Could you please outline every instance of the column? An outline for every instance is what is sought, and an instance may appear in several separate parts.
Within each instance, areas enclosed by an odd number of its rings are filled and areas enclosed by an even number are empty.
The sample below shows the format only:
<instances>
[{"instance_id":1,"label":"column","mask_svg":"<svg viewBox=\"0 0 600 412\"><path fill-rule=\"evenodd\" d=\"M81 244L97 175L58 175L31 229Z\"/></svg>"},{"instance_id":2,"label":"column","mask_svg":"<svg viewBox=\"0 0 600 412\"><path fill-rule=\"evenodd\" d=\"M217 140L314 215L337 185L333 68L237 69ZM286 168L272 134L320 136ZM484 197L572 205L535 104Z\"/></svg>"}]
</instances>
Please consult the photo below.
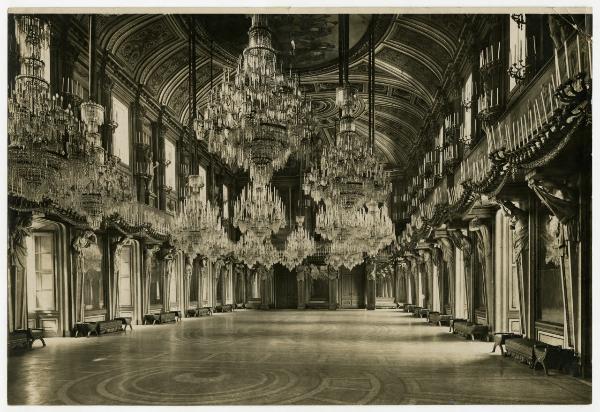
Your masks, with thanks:
<instances>
[{"instance_id":1,"label":"column","mask_svg":"<svg viewBox=\"0 0 600 412\"><path fill-rule=\"evenodd\" d=\"M258 277L259 275L261 302L260 309L269 310L271 305L270 292L271 272L263 266L259 266L257 269Z\"/></svg>"},{"instance_id":2,"label":"column","mask_svg":"<svg viewBox=\"0 0 600 412\"><path fill-rule=\"evenodd\" d=\"M435 231L435 238L438 246L441 251L443 262L446 266L445 276L448 276L448 290L444 291L444 294L448 297L447 301L450 308L450 312L453 313L455 305L455 252L452 243L446 230ZM441 309L445 311L445 308Z\"/></svg>"},{"instance_id":3,"label":"column","mask_svg":"<svg viewBox=\"0 0 600 412\"><path fill-rule=\"evenodd\" d=\"M329 289L329 310L336 310L338 305L338 277L339 273L338 270L333 268L329 266L327 270L328 270Z\"/></svg>"},{"instance_id":4,"label":"column","mask_svg":"<svg viewBox=\"0 0 600 412\"><path fill-rule=\"evenodd\" d=\"M306 294L305 285L308 268L304 265L301 265L296 268L296 275L298 298L298 309L306 309Z\"/></svg>"},{"instance_id":5,"label":"column","mask_svg":"<svg viewBox=\"0 0 600 412\"><path fill-rule=\"evenodd\" d=\"M419 250L419 254L422 258L422 263L420 266L420 271L421 275L423 299L422 306L425 308L432 310L433 284L433 264L430 251L427 247L426 249Z\"/></svg>"},{"instance_id":6,"label":"column","mask_svg":"<svg viewBox=\"0 0 600 412\"><path fill-rule=\"evenodd\" d=\"M367 297L366 310L375 310L376 304L376 265L375 260L369 259L365 265L367 280L366 291L367 289Z\"/></svg>"},{"instance_id":7,"label":"column","mask_svg":"<svg viewBox=\"0 0 600 412\"><path fill-rule=\"evenodd\" d=\"M463 258L463 263L464 271L465 291L467 306L467 319L474 322L474 314L473 301L471 261L472 247L470 239L463 233L461 229L457 229L449 231L451 241L456 249L457 247L462 252Z\"/></svg>"},{"instance_id":8,"label":"column","mask_svg":"<svg viewBox=\"0 0 600 412\"><path fill-rule=\"evenodd\" d=\"M182 315L183 317L187 317L187 311L190 305L191 279L193 275L193 263L195 258L194 254L184 254L184 286L183 284Z\"/></svg>"}]
</instances>

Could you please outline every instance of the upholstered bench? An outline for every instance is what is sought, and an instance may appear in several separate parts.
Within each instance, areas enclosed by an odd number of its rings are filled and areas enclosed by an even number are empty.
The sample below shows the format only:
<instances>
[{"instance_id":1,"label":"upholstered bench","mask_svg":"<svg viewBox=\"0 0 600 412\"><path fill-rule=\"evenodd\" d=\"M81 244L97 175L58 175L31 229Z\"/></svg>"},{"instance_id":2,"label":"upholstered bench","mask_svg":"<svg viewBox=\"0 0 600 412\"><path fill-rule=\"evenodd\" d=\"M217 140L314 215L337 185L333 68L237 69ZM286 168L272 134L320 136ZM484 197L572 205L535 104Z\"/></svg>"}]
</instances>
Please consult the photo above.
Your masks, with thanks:
<instances>
[{"instance_id":1,"label":"upholstered bench","mask_svg":"<svg viewBox=\"0 0 600 412\"><path fill-rule=\"evenodd\" d=\"M98 336L102 334L112 333L119 332L123 331L122 325L123 325L122 321L118 320L108 320L106 321L100 321L96 323L97 333Z\"/></svg>"},{"instance_id":2,"label":"upholstered bench","mask_svg":"<svg viewBox=\"0 0 600 412\"><path fill-rule=\"evenodd\" d=\"M422 307L418 306L414 306L413 311L412 309L413 317L420 317L420 310L423 309Z\"/></svg>"},{"instance_id":3,"label":"upholstered bench","mask_svg":"<svg viewBox=\"0 0 600 412\"><path fill-rule=\"evenodd\" d=\"M208 308L204 307L206 308L198 308L197 312L197 316L201 316L199 317L206 316L212 316L213 312L212 308Z\"/></svg>"},{"instance_id":4,"label":"upholstered bench","mask_svg":"<svg viewBox=\"0 0 600 412\"><path fill-rule=\"evenodd\" d=\"M548 369L557 369L563 371L568 371L573 367L576 360L574 352L572 349L564 349L559 346L554 346L543 344L540 345L540 342L536 342L534 346L534 359L533 370L539 362L541 364L546 375L548 375Z\"/></svg>"},{"instance_id":5,"label":"upholstered bench","mask_svg":"<svg viewBox=\"0 0 600 412\"><path fill-rule=\"evenodd\" d=\"M40 341L45 348L46 344L44 340L44 329L40 328L29 328L27 329L29 341L29 348L31 349L33 344L35 340L40 340Z\"/></svg>"},{"instance_id":6,"label":"upholstered bench","mask_svg":"<svg viewBox=\"0 0 600 412\"><path fill-rule=\"evenodd\" d=\"M504 345L505 345L507 340L512 339L518 338L522 338L522 335L510 332L500 332L494 334L494 339L493 337L494 343L492 351L493 354L498 346L502 356L506 356L504 349Z\"/></svg>"},{"instance_id":7,"label":"upholstered bench","mask_svg":"<svg viewBox=\"0 0 600 412\"><path fill-rule=\"evenodd\" d=\"M442 324L449 324L453 317L452 315L447 315L439 313L441 312L435 311L429 311L428 318L428 323L432 325L435 325L442 326Z\"/></svg>"},{"instance_id":8,"label":"upholstered bench","mask_svg":"<svg viewBox=\"0 0 600 412\"><path fill-rule=\"evenodd\" d=\"M175 310L176 311L171 311L168 313L173 313L175 317L175 321L178 322L180 321L182 317L181 315L181 311Z\"/></svg>"},{"instance_id":9,"label":"upholstered bench","mask_svg":"<svg viewBox=\"0 0 600 412\"><path fill-rule=\"evenodd\" d=\"M221 305L216 307L215 310L217 312L225 313L226 312L231 312L233 311L233 307L231 304L227 304L225 305Z\"/></svg>"},{"instance_id":10,"label":"upholstered bench","mask_svg":"<svg viewBox=\"0 0 600 412\"><path fill-rule=\"evenodd\" d=\"M430 311L427 318L429 324L437 324L439 321L440 316L440 312L438 311Z\"/></svg>"},{"instance_id":11,"label":"upholstered bench","mask_svg":"<svg viewBox=\"0 0 600 412\"><path fill-rule=\"evenodd\" d=\"M93 333L97 335L98 335L97 326L97 322L82 322L80 323L76 323L74 330L75 332L74 336L76 337L81 336L89 336Z\"/></svg>"},{"instance_id":12,"label":"upholstered bench","mask_svg":"<svg viewBox=\"0 0 600 412\"><path fill-rule=\"evenodd\" d=\"M153 325L157 323L160 323L160 314L145 314L143 323L144 325L148 324L152 324Z\"/></svg>"},{"instance_id":13,"label":"upholstered bench","mask_svg":"<svg viewBox=\"0 0 600 412\"><path fill-rule=\"evenodd\" d=\"M449 332L456 333L455 328L456 325L461 323L465 323L469 322L465 319L459 318L455 319L452 319L449 324Z\"/></svg>"},{"instance_id":14,"label":"upholstered bench","mask_svg":"<svg viewBox=\"0 0 600 412\"><path fill-rule=\"evenodd\" d=\"M164 312L166 313L161 313L159 316L159 323L163 324L164 323L172 323L177 322L177 313L179 312Z\"/></svg>"},{"instance_id":15,"label":"upholstered bench","mask_svg":"<svg viewBox=\"0 0 600 412\"><path fill-rule=\"evenodd\" d=\"M404 311L410 313L414 312L415 305L413 304L406 304L404 308Z\"/></svg>"},{"instance_id":16,"label":"upholstered bench","mask_svg":"<svg viewBox=\"0 0 600 412\"><path fill-rule=\"evenodd\" d=\"M508 355L515 359L528 364L532 368L534 367L535 357L534 349L537 342L531 339L521 337L523 338L517 338L506 340L505 344L505 348Z\"/></svg>"},{"instance_id":17,"label":"upholstered bench","mask_svg":"<svg viewBox=\"0 0 600 412\"><path fill-rule=\"evenodd\" d=\"M454 332L459 334L467 338L471 338L472 341L477 337L481 339L488 338L489 328L487 325L483 325L475 324L471 322L454 322Z\"/></svg>"},{"instance_id":18,"label":"upholstered bench","mask_svg":"<svg viewBox=\"0 0 600 412\"><path fill-rule=\"evenodd\" d=\"M117 317L116 316L115 321L120 321L122 326L123 330L126 330L129 325L130 330L132 330L132 318L130 317Z\"/></svg>"},{"instance_id":19,"label":"upholstered bench","mask_svg":"<svg viewBox=\"0 0 600 412\"><path fill-rule=\"evenodd\" d=\"M428 317L430 310L426 308L421 308L418 313L418 316L421 318L428 318Z\"/></svg>"},{"instance_id":20,"label":"upholstered bench","mask_svg":"<svg viewBox=\"0 0 600 412\"><path fill-rule=\"evenodd\" d=\"M451 314L440 314L438 324L440 326L445 325L443 324L449 325L450 323L453 319L453 315Z\"/></svg>"},{"instance_id":21,"label":"upholstered bench","mask_svg":"<svg viewBox=\"0 0 600 412\"><path fill-rule=\"evenodd\" d=\"M29 348L29 338L27 330L14 330L8 334L8 350L19 348Z\"/></svg>"}]
</instances>

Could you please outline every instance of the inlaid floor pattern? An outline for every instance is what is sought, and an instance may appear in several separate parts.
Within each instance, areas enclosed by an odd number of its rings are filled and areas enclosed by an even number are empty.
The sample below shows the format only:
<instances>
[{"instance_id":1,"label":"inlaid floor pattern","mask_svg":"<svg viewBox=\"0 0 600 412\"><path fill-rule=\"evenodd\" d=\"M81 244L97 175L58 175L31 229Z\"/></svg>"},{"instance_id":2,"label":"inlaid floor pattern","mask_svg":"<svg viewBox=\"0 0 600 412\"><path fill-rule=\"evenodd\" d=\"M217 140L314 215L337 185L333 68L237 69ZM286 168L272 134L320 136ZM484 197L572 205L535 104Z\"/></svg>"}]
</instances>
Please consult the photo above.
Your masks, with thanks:
<instances>
[{"instance_id":1,"label":"inlaid floor pattern","mask_svg":"<svg viewBox=\"0 0 600 412\"><path fill-rule=\"evenodd\" d=\"M181 405L206 404L479 404L530 403L536 404L590 403L591 385L555 371L546 378L541 370L535 371L490 351L492 343L468 341L448 332L448 327L428 326L425 321L396 310L298 311L241 311L205 318L185 319L177 324L134 327L132 332L86 338L48 338L46 348L35 347L31 352L8 357L8 403L13 404L128 404Z\"/></svg>"}]
</instances>

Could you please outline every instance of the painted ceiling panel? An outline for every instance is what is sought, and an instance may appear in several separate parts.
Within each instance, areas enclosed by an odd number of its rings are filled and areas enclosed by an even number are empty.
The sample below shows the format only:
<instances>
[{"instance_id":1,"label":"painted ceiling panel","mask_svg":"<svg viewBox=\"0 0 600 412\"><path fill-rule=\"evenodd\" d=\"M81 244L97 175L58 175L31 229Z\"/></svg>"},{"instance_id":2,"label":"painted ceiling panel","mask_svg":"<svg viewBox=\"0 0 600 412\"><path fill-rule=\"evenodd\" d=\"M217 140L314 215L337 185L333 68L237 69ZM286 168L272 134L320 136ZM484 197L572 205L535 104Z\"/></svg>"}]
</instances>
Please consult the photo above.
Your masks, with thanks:
<instances>
[{"instance_id":1,"label":"painted ceiling panel","mask_svg":"<svg viewBox=\"0 0 600 412\"><path fill-rule=\"evenodd\" d=\"M440 81L441 75L455 52L458 35L462 26L462 17L434 15L377 16L376 27L376 145L393 168L401 167L418 143L417 137ZM101 15L98 20L100 43L120 60L129 72L174 113L183 123L188 115L188 85L187 72L188 60L186 15ZM285 62L300 70L303 88L312 101L317 124L322 128L319 133L327 137L333 132L338 113L334 103L338 77L337 67L338 51L338 15L270 15L268 21L274 37L274 45ZM247 43L250 17L239 14L224 15L194 15L198 37L196 46L197 62L197 106L201 110L206 101L207 84L210 80L209 58L210 40L215 42L214 78L217 83L222 65L232 65ZM361 129L366 129L367 56L366 39L367 29L372 20L370 15L350 15L350 43L352 59L350 63L350 80L358 89L363 100L357 112ZM290 54L292 39L295 45L294 54Z\"/></svg>"}]
</instances>

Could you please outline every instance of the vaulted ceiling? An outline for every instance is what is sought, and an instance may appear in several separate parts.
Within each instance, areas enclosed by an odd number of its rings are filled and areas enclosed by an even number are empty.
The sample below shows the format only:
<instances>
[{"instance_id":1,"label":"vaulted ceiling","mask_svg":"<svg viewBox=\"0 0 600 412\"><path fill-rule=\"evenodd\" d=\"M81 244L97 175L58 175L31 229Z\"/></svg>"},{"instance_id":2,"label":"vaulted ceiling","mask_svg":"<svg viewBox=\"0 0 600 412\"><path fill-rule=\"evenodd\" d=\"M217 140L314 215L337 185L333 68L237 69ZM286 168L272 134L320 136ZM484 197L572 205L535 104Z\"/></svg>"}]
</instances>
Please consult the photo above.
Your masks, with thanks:
<instances>
[{"instance_id":1,"label":"vaulted ceiling","mask_svg":"<svg viewBox=\"0 0 600 412\"><path fill-rule=\"evenodd\" d=\"M436 90L441 86L444 73L457 52L459 34L463 24L462 15L354 15L350 16L350 82L356 84L366 103L367 97L367 31L369 24L373 24L376 42L376 77L375 106L376 148L391 168L401 169L407 164L411 151L419 144L418 135L427 114L431 111ZM98 20L99 46L113 54L135 81L143 85L185 125L189 113L187 68L188 64L188 29L186 15L99 15ZM338 15L270 15L269 24L274 36L274 41L285 67L292 66L300 75L304 91L311 97L322 135L329 140L333 136L337 111L334 106L335 90L338 80ZM194 15L194 21L198 38L196 42L197 96L199 107L203 106L210 81L210 46L213 41L214 79L218 82L222 68L235 66L237 57L246 45L250 20L247 15ZM367 132L367 112L363 106L357 125L359 131ZM292 55L291 41L295 42L295 50Z\"/></svg>"}]
</instances>

